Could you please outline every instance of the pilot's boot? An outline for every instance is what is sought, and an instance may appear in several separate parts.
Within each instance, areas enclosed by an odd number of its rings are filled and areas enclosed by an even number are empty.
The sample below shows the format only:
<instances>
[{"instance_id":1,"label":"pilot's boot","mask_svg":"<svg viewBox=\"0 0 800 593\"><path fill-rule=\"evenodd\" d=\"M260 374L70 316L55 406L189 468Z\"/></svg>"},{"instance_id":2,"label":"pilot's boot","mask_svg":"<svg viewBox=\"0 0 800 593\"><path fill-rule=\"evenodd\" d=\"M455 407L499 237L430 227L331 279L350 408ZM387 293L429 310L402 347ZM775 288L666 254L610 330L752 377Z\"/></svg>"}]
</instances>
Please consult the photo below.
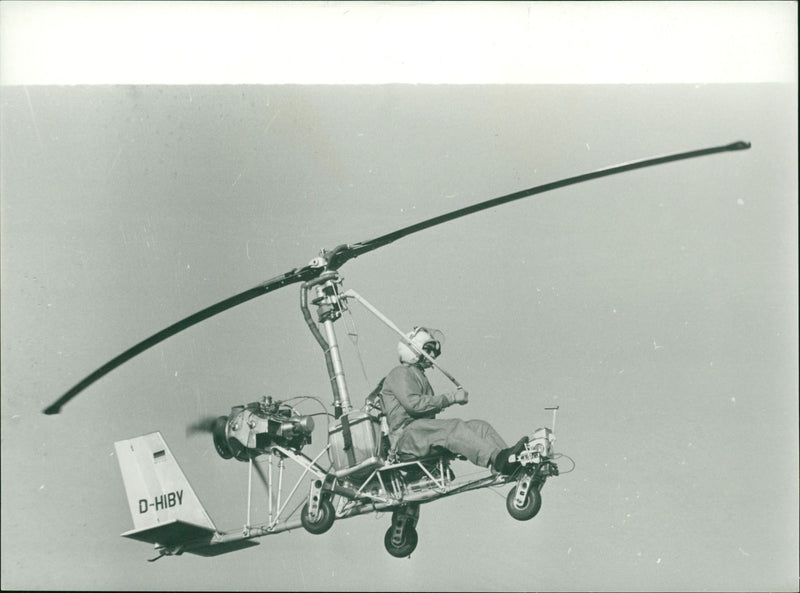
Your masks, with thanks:
<instances>
[{"instance_id":1,"label":"pilot's boot","mask_svg":"<svg viewBox=\"0 0 800 593\"><path fill-rule=\"evenodd\" d=\"M493 466L496 471L503 475L511 475L516 469L520 467L520 463L516 461L512 462L510 460L511 455L519 455L524 449L526 444L529 440L530 437L524 436L513 446L500 450L494 459Z\"/></svg>"}]
</instances>

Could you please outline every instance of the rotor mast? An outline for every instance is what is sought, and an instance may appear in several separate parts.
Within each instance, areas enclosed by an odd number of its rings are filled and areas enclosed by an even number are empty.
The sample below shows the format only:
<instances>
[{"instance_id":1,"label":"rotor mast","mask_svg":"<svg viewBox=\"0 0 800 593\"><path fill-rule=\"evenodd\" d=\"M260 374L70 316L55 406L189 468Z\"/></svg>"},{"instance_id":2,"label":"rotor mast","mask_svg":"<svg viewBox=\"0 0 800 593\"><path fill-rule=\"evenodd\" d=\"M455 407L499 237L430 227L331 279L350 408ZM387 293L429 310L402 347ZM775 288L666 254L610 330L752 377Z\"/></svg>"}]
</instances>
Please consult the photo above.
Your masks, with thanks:
<instances>
[{"instance_id":1,"label":"rotor mast","mask_svg":"<svg viewBox=\"0 0 800 593\"><path fill-rule=\"evenodd\" d=\"M334 401L334 415L337 419L343 414L349 413L352 408L334 324L341 316L345 308L344 301L340 294L342 280L337 270L328 268L324 250L321 257L313 260L311 265L324 265L326 270L317 277L301 284L301 308L305 321L324 353ZM309 310L309 294L313 289L315 297L310 301L317 309L317 319L324 331L324 337Z\"/></svg>"},{"instance_id":2,"label":"rotor mast","mask_svg":"<svg viewBox=\"0 0 800 593\"><path fill-rule=\"evenodd\" d=\"M447 371L440 366L430 355L415 344L387 317L354 290L342 290L343 279L329 261L336 261L337 249L329 252L322 249L321 256L311 261L309 267L320 267L323 271L315 278L301 284L301 308L305 321L324 353L334 399L335 418L349 413L352 409L334 324L347 309L348 299L355 299L385 325L391 329L413 350L426 359L444 375L459 389L463 389L460 383ZM309 302L317 308L317 321L314 320L309 309ZM315 297L309 301L309 294L313 291ZM319 324L325 332L320 331Z\"/></svg>"}]
</instances>

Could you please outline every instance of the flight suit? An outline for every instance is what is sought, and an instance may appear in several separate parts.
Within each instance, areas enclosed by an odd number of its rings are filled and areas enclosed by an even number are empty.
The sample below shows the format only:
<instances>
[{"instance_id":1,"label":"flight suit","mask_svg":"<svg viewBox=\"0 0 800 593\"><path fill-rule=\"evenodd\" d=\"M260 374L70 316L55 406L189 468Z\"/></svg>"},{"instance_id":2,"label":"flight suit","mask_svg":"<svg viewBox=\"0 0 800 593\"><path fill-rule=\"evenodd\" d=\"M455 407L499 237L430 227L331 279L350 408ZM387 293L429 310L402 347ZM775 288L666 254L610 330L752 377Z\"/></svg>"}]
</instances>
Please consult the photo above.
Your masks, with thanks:
<instances>
[{"instance_id":1,"label":"flight suit","mask_svg":"<svg viewBox=\"0 0 800 593\"><path fill-rule=\"evenodd\" d=\"M482 420L436 419L435 415L451 402L445 394L436 395L422 369L415 365L402 364L391 371L384 380L381 392L385 412L390 430L390 441L401 457L423 457L431 453L431 447L438 446L465 457L476 465L487 467L501 449L507 448L507 444L488 422Z\"/></svg>"}]
</instances>

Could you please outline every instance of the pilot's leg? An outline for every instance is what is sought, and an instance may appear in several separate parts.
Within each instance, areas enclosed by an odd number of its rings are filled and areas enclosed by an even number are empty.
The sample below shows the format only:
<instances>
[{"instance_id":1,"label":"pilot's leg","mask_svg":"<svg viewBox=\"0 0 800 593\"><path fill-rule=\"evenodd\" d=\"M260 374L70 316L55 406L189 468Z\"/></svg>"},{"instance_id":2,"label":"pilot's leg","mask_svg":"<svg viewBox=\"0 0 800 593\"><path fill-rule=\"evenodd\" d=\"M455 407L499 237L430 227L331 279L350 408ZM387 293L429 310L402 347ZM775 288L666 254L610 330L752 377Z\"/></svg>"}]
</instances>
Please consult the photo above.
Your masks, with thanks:
<instances>
[{"instance_id":1,"label":"pilot's leg","mask_svg":"<svg viewBox=\"0 0 800 593\"><path fill-rule=\"evenodd\" d=\"M499 435L491 436L483 436L490 434L484 426L476 430L476 424L471 425L461 419L418 419L406 426L398 442L398 451L404 453L420 457L427 455L433 446L438 446L464 456L473 463L480 466L488 467L491 461L504 446L500 446Z\"/></svg>"},{"instance_id":2,"label":"pilot's leg","mask_svg":"<svg viewBox=\"0 0 800 593\"><path fill-rule=\"evenodd\" d=\"M504 449L508 447L506 442L489 423L483 420L469 420L465 422L468 427L482 438L490 441L496 445L500 449Z\"/></svg>"},{"instance_id":3,"label":"pilot's leg","mask_svg":"<svg viewBox=\"0 0 800 593\"><path fill-rule=\"evenodd\" d=\"M528 437L524 437L510 448L489 423L482 420L470 420L465 423L472 430L482 438L494 443L498 446L498 452L493 455L490 461L492 466L493 471L503 474L508 475L512 474L515 469L519 467L519 463L510 461L511 455L518 456L528 441Z\"/></svg>"}]
</instances>

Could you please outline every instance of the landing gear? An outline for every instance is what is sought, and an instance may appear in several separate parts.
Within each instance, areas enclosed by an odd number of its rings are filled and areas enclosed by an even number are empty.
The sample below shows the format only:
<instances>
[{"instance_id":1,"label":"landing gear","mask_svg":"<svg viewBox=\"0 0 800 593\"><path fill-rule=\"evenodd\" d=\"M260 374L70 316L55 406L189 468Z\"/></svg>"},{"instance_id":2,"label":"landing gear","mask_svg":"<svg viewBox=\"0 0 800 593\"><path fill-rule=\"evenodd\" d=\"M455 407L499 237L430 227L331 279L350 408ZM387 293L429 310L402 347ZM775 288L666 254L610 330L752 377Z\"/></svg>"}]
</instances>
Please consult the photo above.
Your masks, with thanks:
<instances>
[{"instance_id":1,"label":"landing gear","mask_svg":"<svg viewBox=\"0 0 800 593\"><path fill-rule=\"evenodd\" d=\"M414 527L406 526L401 532L397 538L395 537L394 528L390 527L387 531L384 538L384 542L386 549L392 556L400 558L407 557L413 552L417 545L418 541L418 533Z\"/></svg>"},{"instance_id":2,"label":"landing gear","mask_svg":"<svg viewBox=\"0 0 800 593\"><path fill-rule=\"evenodd\" d=\"M319 502L316 518L311 518L309 511L309 503L305 504L301 512L301 522L304 528L309 532L313 534L322 534L328 531L331 527L335 519L335 510L329 499L324 499Z\"/></svg>"},{"instance_id":3,"label":"landing gear","mask_svg":"<svg viewBox=\"0 0 800 593\"><path fill-rule=\"evenodd\" d=\"M506 505L508 513L515 519L521 521L526 521L531 519L539 512L542 501L540 490L542 483L532 482L532 478L529 474L525 474L509 492L506 499Z\"/></svg>"},{"instance_id":4,"label":"landing gear","mask_svg":"<svg viewBox=\"0 0 800 593\"><path fill-rule=\"evenodd\" d=\"M330 500L330 493L324 493L322 489L323 483L321 480L313 480L310 489L308 502L304 505L301 511L301 523L308 532L314 534L322 534L328 531L332 525L335 519L335 511L333 505Z\"/></svg>"},{"instance_id":5,"label":"landing gear","mask_svg":"<svg viewBox=\"0 0 800 593\"><path fill-rule=\"evenodd\" d=\"M400 558L407 557L415 550L418 542L418 534L415 528L419 517L419 505L415 504L398 508L393 512L392 519L392 525L387 531L384 538L384 544L386 549L392 556Z\"/></svg>"}]
</instances>

